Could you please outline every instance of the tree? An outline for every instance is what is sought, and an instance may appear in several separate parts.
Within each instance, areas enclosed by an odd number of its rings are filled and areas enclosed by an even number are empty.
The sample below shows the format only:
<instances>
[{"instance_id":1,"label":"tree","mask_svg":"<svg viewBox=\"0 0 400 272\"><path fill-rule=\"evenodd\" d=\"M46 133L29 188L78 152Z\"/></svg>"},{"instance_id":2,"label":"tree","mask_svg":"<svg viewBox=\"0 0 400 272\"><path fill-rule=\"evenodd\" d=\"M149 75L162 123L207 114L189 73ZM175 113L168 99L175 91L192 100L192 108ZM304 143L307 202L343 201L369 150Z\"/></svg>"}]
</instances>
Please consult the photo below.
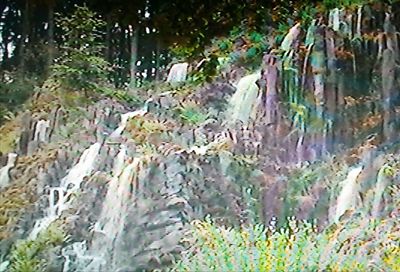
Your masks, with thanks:
<instances>
[{"instance_id":1,"label":"tree","mask_svg":"<svg viewBox=\"0 0 400 272\"><path fill-rule=\"evenodd\" d=\"M108 64L102 56L102 51L101 36L98 29L105 26L105 22L98 18L96 13L92 12L85 6L82 7L76 6L76 10L71 16L67 17L58 18L57 23L64 33L62 36L62 54L53 67L52 72L52 76L64 86L68 90L90 92L88 91L99 90L99 83L104 82L106 78L108 69Z\"/></svg>"}]
</instances>

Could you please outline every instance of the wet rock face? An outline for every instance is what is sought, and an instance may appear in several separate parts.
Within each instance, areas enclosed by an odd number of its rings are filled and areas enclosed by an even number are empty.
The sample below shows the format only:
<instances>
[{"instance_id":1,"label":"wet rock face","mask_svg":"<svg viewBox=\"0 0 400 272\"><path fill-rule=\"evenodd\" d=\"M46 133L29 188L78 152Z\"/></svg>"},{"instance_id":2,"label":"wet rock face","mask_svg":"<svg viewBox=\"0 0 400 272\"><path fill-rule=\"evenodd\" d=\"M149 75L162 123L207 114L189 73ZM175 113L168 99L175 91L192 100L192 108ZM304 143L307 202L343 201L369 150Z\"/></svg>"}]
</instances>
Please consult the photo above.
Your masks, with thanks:
<instances>
[{"instance_id":1,"label":"wet rock face","mask_svg":"<svg viewBox=\"0 0 400 272\"><path fill-rule=\"evenodd\" d=\"M98 176L94 176L86 181L84 181L79 197L76 199L75 204L70 211L65 214L66 221L66 227L74 240L70 242L76 242L84 240L90 241L94 236L93 227L101 212L102 205L104 201L107 189L107 185L109 181L109 176L99 174Z\"/></svg>"},{"instance_id":2,"label":"wet rock face","mask_svg":"<svg viewBox=\"0 0 400 272\"><path fill-rule=\"evenodd\" d=\"M25 239L32 229L35 221L43 216L49 205L49 189L60 185L62 179L76 162L82 150L95 141L92 136L96 130L106 132L111 131L118 121L113 121L118 119L119 112L125 108L114 101L106 100L92 106L92 117L96 119L98 127L93 131L93 127L77 126L75 131L71 129L72 135L66 137L60 133L65 127L70 125L62 108L53 109L48 118L50 126L42 130L40 135L36 134L37 139L35 142L35 127L40 120L46 120L44 116L32 118L31 114L28 112L23 115L21 123L21 135L18 148L20 156L16 163L15 167L10 170L11 181L9 186L0 191L0 215L2 219L0 223L1 249L0 260L9 253L10 247L17 239ZM81 211L88 214L101 207L101 186L95 189L88 189L88 200L91 205L91 210ZM97 163L104 172L108 173L114 155L112 148L105 148ZM87 223L82 222L77 230L88 230ZM51 266L58 271L60 266L59 258ZM79 233L76 237L88 237L88 234ZM61 255L58 248L51 255ZM88 218L91 223L94 219L89 215L82 218ZM77 121L83 123L85 118ZM86 188L82 191L86 193ZM74 218L74 214L69 217Z\"/></svg>"},{"instance_id":3,"label":"wet rock face","mask_svg":"<svg viewBox=\"0 0 400 272\"><path fill-rule=\"evenodd\" d=\"M235 91L235 88L231 84L223 83L213 83L207 85L203 87L194 94L193 93L193 97L189 97L200 103L200 105L212 108L220 112L224 111L227 105L228 99Z\"/></svg>"},{"instance_id":4,"label":"wet rock face","mask_svg":"<svg viewBox=\"0 0 400 272\"><path fill-rule=\"evenodd\" d=\"M7 163L7 155L0 154L0 168L6 165Z\"/></svg>"}]
</instances>

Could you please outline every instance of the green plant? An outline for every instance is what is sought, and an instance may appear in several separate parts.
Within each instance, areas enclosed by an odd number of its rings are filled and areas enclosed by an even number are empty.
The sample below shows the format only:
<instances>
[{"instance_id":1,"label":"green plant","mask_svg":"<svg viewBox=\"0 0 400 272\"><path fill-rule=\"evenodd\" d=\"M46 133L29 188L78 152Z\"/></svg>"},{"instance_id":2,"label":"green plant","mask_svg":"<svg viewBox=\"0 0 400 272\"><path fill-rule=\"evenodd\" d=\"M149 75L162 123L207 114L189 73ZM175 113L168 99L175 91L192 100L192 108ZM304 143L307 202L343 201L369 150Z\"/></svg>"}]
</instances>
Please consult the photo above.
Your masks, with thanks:
<instances>
[{"instance_id":1,"label":"green plant","mask_svg":"<svg viewBox=\"0 0 400 272\"><path fill-rule=\"evenodd\" d=\"M113 87L99 86L97 90L100 93L107 97L119 100L120 101L128 103L132 106L137 106L141 105L143 101L137 96L130 95L127 91L111 88Z\"/></svg>"},{"instance_id":2,"label":"green plant","mask_svg":"<svg viewBox=\"0 0 400 272\"><path fill-rule=\"evenodd\" d=\"M8 108L1 104L0 105L0 124L4 121L12 119L13 115L12 112L7 109Z\"/></svg>"},{"instance_id":3,"label":"green plant","mask_svg":"<svg viewBox=\"0 0 400 272\"><path fill-rule=\"evenodd\" d=\"M0 82L0 124L4 121L11 119L13 116L13 112L19 108L30 96L34 91L34 81L27 78L23 79L16 76L10 73L6 75L6 79Z\"/></svg>"},{"instance_id":4,"label":"green plant","mask_svg":"<svg viewBox=\"0 0 400 272\"><path fill-rule=\"evenodd\" d=\"M381 271L397 271L392 268L398 268L399 260L399 255L395 245L400 242L399 229L394 220L390 220L378 222L366 219L357 218L353 221L349 221L333 229L317 232L316 226L306 222L296 222L292 217L284 228L276 229L273 225L266 229L261 225L257 225L235 229L217 225L207 217L205 221L194 221L192 230L188 234L185 240L190 243L189 249L184 252L181 259L172 270L177 271L309 271L370 271L374 268ZM389 249L382 251L385 246Z\"/></svg>"},{"instance_id":5,"label":"green plant","mask_svg":"<svg viewBox=\"0 0 400 272\"><path fill-rule=\"evenodd\" d=\"M349 8L355 7L361 5L378 2L379 1L373 0L324 0L323 2L323 6L327 9L331 9L341 7L351 7Z\"/></svg>"},{"instance_id":6,"label":"green plant","mask_svg":"<svg viewBox=\"0 0 400 272\"><path fill-rule=\"evenodd\" d=\"M206 121L208 117L209 116L205 114L200 111L196 106L191 104L187 104L177 109L178 110L179 116L182 120L184 122L190 125L198 125Z\"/></svg>"},{"instance_id":7,"label":"green plant","mask_svg":"<svg viewBox=\"0 0 400 272\"><path fill-rule=\"evenodd\" d=\"M278 26L277 31L276 29L275 42L278 44L280 44L283 40L288 31L289 31L290 27L288 24L284 23L279 23Z\"/></svg>"},{"instance_id":8,"label":"green plant","mask_svg":"<svg viewBox=\"0 0 400 272\"><path fill-rule=\"evenodd\" d=\"M199 52L199 48L194 45L186 45L178 46L176 45L169 48L169 52L171 53L172 57L179 60L183 60L188 59L193 57Z\"/></svg>"},{"instance_id":9,"label":"green plant","mask_svg":"<svg viewBox=\"0 0 400 272\"><path fill-rule=\"evenodd\" d=\"M48 250L58 245L61 245L66 239L64 232L54 225L53 225L41 233L39 235L36 239L32 240L25 240L18 243L14 246L11 252L10 265L10 272L29 272L44 271L46 267L46 261L40 256Z\"/></svg>"},{"instance_id":10,"label":"green plant","mask_svg":"<svg viewBox=\"0 0 400 272\"><path fill-rule=\"evenodd\" d=\"M62 54L60 58L56 60L52 68L52 72L51 77L60 82L65 89L75 91L84 91L86 95L89 92L95 91L99 89L100 84L106 81L109 64L102 56L102 47L100 42L99 29L105 25L105 22L97 18L96 13L92 12L85 6L81 7L77 6L75 11L70 17L58 18L57 23L64 33L63 38Z\"/></svg>"}]
</instances>

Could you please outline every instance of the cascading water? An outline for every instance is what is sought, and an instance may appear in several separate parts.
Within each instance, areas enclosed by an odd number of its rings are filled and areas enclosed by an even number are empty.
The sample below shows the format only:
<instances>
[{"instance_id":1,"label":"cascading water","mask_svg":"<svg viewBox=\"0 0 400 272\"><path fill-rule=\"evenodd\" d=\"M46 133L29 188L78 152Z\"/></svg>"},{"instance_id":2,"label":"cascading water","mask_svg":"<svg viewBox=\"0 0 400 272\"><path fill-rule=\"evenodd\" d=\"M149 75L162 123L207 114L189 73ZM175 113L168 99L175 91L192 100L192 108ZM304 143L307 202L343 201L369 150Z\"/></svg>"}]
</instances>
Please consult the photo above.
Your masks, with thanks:
<instances>
[{"instance_id":1,"label":"cascading water","mask_svg":"<svg viewBox=\"0 0 400 272\"><path fill-rule=\"evenodd\" d=\"M131 183L140 160L139 158L135 158L131 163L126 163L127 159L127 149L122 145L114 163L113 175L109 184L105 199L103 203L102 210L100 215L92 230L93 236L90 245L87 246L85 241L75 243L62 253L66 260L63 272L74 271L104 271L109 269L112 264L113 253L110 254L110 249L114 247L123 231L126 216L128 208L131 203ZM76 256L72 266L71 255Z\"/></svg>"},{"instance_id":2,"label":"cascading water","mask_svg":"<svg viewBox=\"0 0 400 272\"><path fill-rule=\"evenodd\" d=\"M77 242L64 249L62 254L66 260L63 269L64 272L73 271L102 271L109 267L112 256L109 251L113 246L118 236L122 233L127 209L131 195L131 182L137 166L140 160L136 157L132 163L126 163L127 159L127 150L125 146L121 144L119 152L115 159L111 178L99 218L92 228L93 238L89 246L86 241ZM148 112L148 105L153 99L149 98L142 109L126 113L121 115L121 121L118 127L110 136L110 138L115 138L120 136L126 127L129 119L138 116L142 116Z\"/></svg>"},{"instance_id":3,"label":"cascading water","mask_svg":"<svg viewBox=\"0 0 400 272\"><path fill-rule=\"evenodd\" d=\"M184 62L186 63L179 63L175 64L172 66L167 78L167 82L174 83L182 82L186 80L188 67L188 63Z\"/></svg>"},{"instance_id":4,"label":"cascading water","mask_svg":"<svg viewBox=\"0 0 400 272\"><path fill-rule=\"evenodd\" d=\"M358 8L357 13L357 17L356 34L359 36L361 36L361 31L362 17L362 13L363 7L361 4Z\"/></svg>"},{"instance_id":5,"label":"cascading water","mask_svg":"<svg viewBox=\"0 0 400 272\"><path fill-rule=\"evenodd\" d=\"M119 137L125 129L127 125L129 119L130 119L137 116L142 116L148 112L148 104L154 100L151 98L147 100L146 101L143 108L132 112L124 113L126 114L121 114L121 121L118 127L110 136L110 138L112 138Z\"/></svg>"},{"instance_id":6,"label":"cascading water","mask_svg":"<svg viewBox=\"0 0 400 272\"><path fill-rule=\"evenodd\" d=\"M340 17L341 13L339 9L337 7L329 12L329 24L328 26L332 28L335 31L339 31L340 27Z\"/></svg>"},{"instance_id":7,"label":"cascading water","mask_svg":"<svg viewBox=\"0 0 400 272\"><path fill-rule=\"evenodd\" d=\"M296 25L291 28L281 44L281 49L285 51L288 51L292 49L295 42L296 42L301 30L301 25L302 24L298 23Z\"/></svg>"},{"instance_id":8,"label":"cascading water","mask_svg":"<svg viewBox=\"0 0 400 272\"><path fill-rule=\"evenodd\" d=\"M84 271L103 271L109 267L110 263L106 264L111 258L113 254L109 254L109 251L117 241L119 236L122 234L125 222L127 211L132 193L130 187L137 164L138 166L139 159L135 158L132 163L128 164L123 170L120 176L114 176L110 183L100 216L95 225L94 231L101 233L97 237L93 239L89 251L96 257L85 267Z\"/></svg>"},{"instance_id":9,"label":"cascading water","mask_svg":"<svg viewBox=\"0 0 400 272\"><path fill-rule=\"evenodd\" d=\"M335 215L334 222L338 222L341 216L349 209L356 207L356 195L358 191L358 187L357 178L360 174L363 169L362 165L352 169L351 169L346 178L342 183L342 189L337 199L336 213Z\"/></svg>"},{"instance_id":10,"label":"cascading water","mask_svg":"<svg viewBox=\"0 0 400 272\"><path fill-rule=\"evenodd\" d=\"M255 112L258 106L261 102L261 98L258 86L257 85L257 80L261 79L261 71L257 71L256 73L248 75L242 78L239 82L236 91L232 97L229 104L229 108L227 112L227 117L229 118L229 122L241 121L246 124L250 118L255 118Z\"/></svg>"},{"instance_id":11,"label":"cascading water","mask_svg":"<svg viewBox=\"0 0 400 272\"><path fill-rule=\"evenodd\" d=\"M8 185L10 181L9 172L10 169L15 166L15 163L17 158L17 154L13 153L9 153L8 156L8 160L6 166L2 167L0 170L0 189L1 189Z\"/></svg>"},{"instance_id":12,"label":"cascading water","mask_svg":"<svg viewBox=\"0 0 400 272\"><path fill-rule=\"evenodd\" d=\"M60 186L49 189L49 205L45 217L39 220L35 223L34 227L29 236L30 239L35 239L40 232L44 230L62 214L69 207L71 200L71 196L79 189L84 177L90 175L94 168L97 156L99 153L102 145L97 142L83 152L78 162L61 181ZM116 136L121 135L126 126L129 119L135 116L142 116L147 112L148 104L152 99L147 100L143 109L121 115L121 122L119 126L110 136ZM121 153L118 155L114 169L114 174L118 173L118 171L122 171L123 161L125 157L126 149L122 149L125 153ZM39 140L42 136L43 128L46 128L46 121L42 122L39 121L36 130L39 131L37 135Z\"/></svg>"},{"instance_id":13,"label":"cascading water","mask_svg":"<svg viewBox=\"0 0 400 272\"><path fill-rule=\"evenodd\" d=\"M50 121L43 120L39 120L36 125L35 130L34 139L35 141L46 142L46 133L48 128L50 128Z\"/></svg>"},{"instance_id":14,"label":"cascading water","mask_svg":"<svg viewBox=\"0 0 400 272\"><path fill-rule=\"evenodd\" d=\"M45 217L39 220L35 223L34 227L29 236L30 239L35 239L41 231L45 230L53 222L69 207L71 200L71 195L75 193L79 189L84 177L90 175L93 170L96 159L101 147L101 143L95 143L84 151L78 162L61 181L60 187L49 188L49 206L45 214Z\"/></svg>"},{"instance_id":15,"label":"cascading water","mask_svg":"<svg viewBox=\"0 0 400 272\"><path fill-rule=\"evenodd\" d=\"M291 101L299 103L299 117L294 119L300 119L300 113L308 113L308 101L299 100L297 96L304 95L305 91L314 91L316 102L320 114L325 118L327 94L333 93L340 105L340 89L345 89L346 85L340 86L345 74L360 72L342 67L346 60L341 59L341 54L349 50L346 36L361 36L361 24L367 16L361 6L355 18L356 26L353 35L351 17L343 10L336 9L330 12L328 29L318 20L314 20L308 29L304 48L300 45L299 24L295 25L286 37L280 48L285 51L283 59L272 51L263 75L258 72L242 78L231 101L227 120L247 122L254 117L255 110L261 101L260 96L261 92L256 83L262 76L266 78L266 99L267 119L270 124L278 123L278 93L290 89ZM133 228L128 228L129 224L138 227L139 231L135 230L140 236L147 233L137 222L130 223L137 218L131 215L133 209L129 208L130 215L127 212L129 205L140 203L141 207L149 206L153 208L152 204L145 203L153 196L149 194L139 200L132 198L132 188L142 159L128 159L127 148L121 144L118 156L108 155L108 163L104 168L108 182L105 187L88 188L103 196L98 201L89 203L94 205L102 202L96 212L90 213L91 218L84 222L83 230L88 232L78 235L79 242L71 244L62 251L65 260L63 271L109 271L117 267L122 257L117 255L122 251L121 241L125 239L141 250L135 241L127 233ZM29 238L34 238L64 213L71 205L72 197L80 188L85 177L92 173L96 159L100 156L101 144L96 143L84 152L77 163L63 179L57 178L57 182L61 180L60 185L48 189L48 206L43 218L36 223ZM304 121L300 125L293 122L298 129L297 142L290 150L295 151L299 162L306 160L308 150L306 149L311 141L319 142L312 133L311 125L306 132ZM393 54L386 50L398 51L397 37L383 33L379 39L379 55L383 55L384 64L394 61ZM142 109L122 114L119 126L110 134L109 138L119 138L127 127L129 119L145 115L148 111L148 100ZM35 125L34 138L38 143L48 140L47 121L41 120ZM213 143L206 145L189 147L178 152L187 153L195 153L200 157L213 148ZM103 117L94 112L94 116L89 117L88 125L103 133L101 125ZM157 176L156 181L164 181L169 186L165 191L167 196L174 196L177 187L170 186L175 176L171 174L170 180ZM348 184L341 192L345 196L353 189L352 177L358 174L361 169L354 169L347 179ZM169 82L180 82L179 77L186 78L187 62L179 74L170 73ZM8 183L8 171L12 164L0 170L0 187L6 178ZM385 31L393 34L389 14L385 19ZM387 70L394 71L392 65L382 65L386 70L382 70L382 77L389 75L394 78ZM351 203L344 207L338 207L336 221L348 207L355 206ZM227 171L229 164L228 158L221 158L223 174ZM383 84L388 93L391 89L392 80L386 80ZM113 163L112 177L107 175ZM87 201L79 204L80 209L91 200ZM381 200L381 190L375 198ZM320 149L325 150L325 139ZM131 256L135 256L132 251L126 250ZM325 129L322 139L327 138ZM83 218L86 213L77 213ZM165 246L157 241L160 248ZM161 214L157 210L155 218ZM357 62L359 71L362 66ZM281 87L282 77L285 81ZM144 187L147 183L139 183ZM146 222L153 222L145 218ZM201 138L196 135L192 138ZM174 218L168 215L164 217ZM118 151L110 148L113 152ZM144 191L139 188L138 192Z\"/></svg>"}]
</instances>

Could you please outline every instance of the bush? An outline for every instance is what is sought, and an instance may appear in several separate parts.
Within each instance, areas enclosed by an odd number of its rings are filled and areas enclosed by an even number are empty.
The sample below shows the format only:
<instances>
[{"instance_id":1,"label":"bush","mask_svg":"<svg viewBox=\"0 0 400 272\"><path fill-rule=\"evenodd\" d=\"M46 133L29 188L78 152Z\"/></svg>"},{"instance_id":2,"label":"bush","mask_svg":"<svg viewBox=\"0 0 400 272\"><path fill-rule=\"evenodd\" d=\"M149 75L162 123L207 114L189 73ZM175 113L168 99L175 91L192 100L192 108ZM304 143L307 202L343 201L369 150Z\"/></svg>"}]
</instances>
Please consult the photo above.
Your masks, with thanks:
<instances>
[{"instance_id":1,"label":"bush","mask_svg":"<svg viewBox=\"0 0 400 272\"><path fill-rule=\"evenodd\" d=\"M179 113L179 117L181 118L182 122L187 124L196 126L206 121L208 117L209 116L201 112L198 106L194 103L187 103L181 107L177 108L177 110Z\"/></svg>"},{"instance_id":2,"label":"bush","mask_svg":"<svg viewBox=\"0 0 400 272\"><path fill-rule=\"evenodd\" d=\"M13 112L19 108L30 96L33 92L34 88L34 81L29 79L23 79L19 78L12 74L7 74L6 79L0 83L0 124L5 121L11 119L13 116Z\"/></svg>"},{"instance_id":3,"label":"bush","mask_svg":"<svg viewBox=\"0 0 400 272\"><path fill-rule=\"evenodd\" d=\"M239 229L227 228L215 225L210 219L193 222L193 229L187 236L188 241L192 246L182 254L182 260L175 265L172 271L324 271L398 271L400 259L398 247L400 240L399 228L396 224L396 220L389 220L378 222L370 220L362 220L358 218L354 221L350 220L344 224L318 233L315 226L306 222L299 224L294 220L290 220L287 227L277 230L272 226L267 229L260 225Z\"/></svg>"},{"instance_id":4,"label":"bush","mask_svg":"<svg viewBox=\"0 0 400 272\"><path fill-rule=\"evenodd\" d=\"M109 70L109 64L102 56L102 47L100 43L99 29L105 26L105 22L97 18L97 14L85 7L77 7L74 13L69 17L57 19L57 24L64 32L63 38L62 55L52 67L52 77L61 83L62 88L73 91L83 91L86 93L98 90L101 83L105 83L107 79L107 75Z\"/></svg>"},{"instance_id":5,"label":"bush","mask_svg":"<svg viewBox=\"0 0 400 272\"><path fill-rule=\"evenodd\" d=\"M46 231L42 232L35 240L26 240L16 244L11 253L10 268L10 272L27 272L44 271L46 267L46 261L40 257L43 253L51 248L61 244L65 241L66 237L63 231L62 231L53 225L49 227Z\"/></svg>"}]
</instances>

